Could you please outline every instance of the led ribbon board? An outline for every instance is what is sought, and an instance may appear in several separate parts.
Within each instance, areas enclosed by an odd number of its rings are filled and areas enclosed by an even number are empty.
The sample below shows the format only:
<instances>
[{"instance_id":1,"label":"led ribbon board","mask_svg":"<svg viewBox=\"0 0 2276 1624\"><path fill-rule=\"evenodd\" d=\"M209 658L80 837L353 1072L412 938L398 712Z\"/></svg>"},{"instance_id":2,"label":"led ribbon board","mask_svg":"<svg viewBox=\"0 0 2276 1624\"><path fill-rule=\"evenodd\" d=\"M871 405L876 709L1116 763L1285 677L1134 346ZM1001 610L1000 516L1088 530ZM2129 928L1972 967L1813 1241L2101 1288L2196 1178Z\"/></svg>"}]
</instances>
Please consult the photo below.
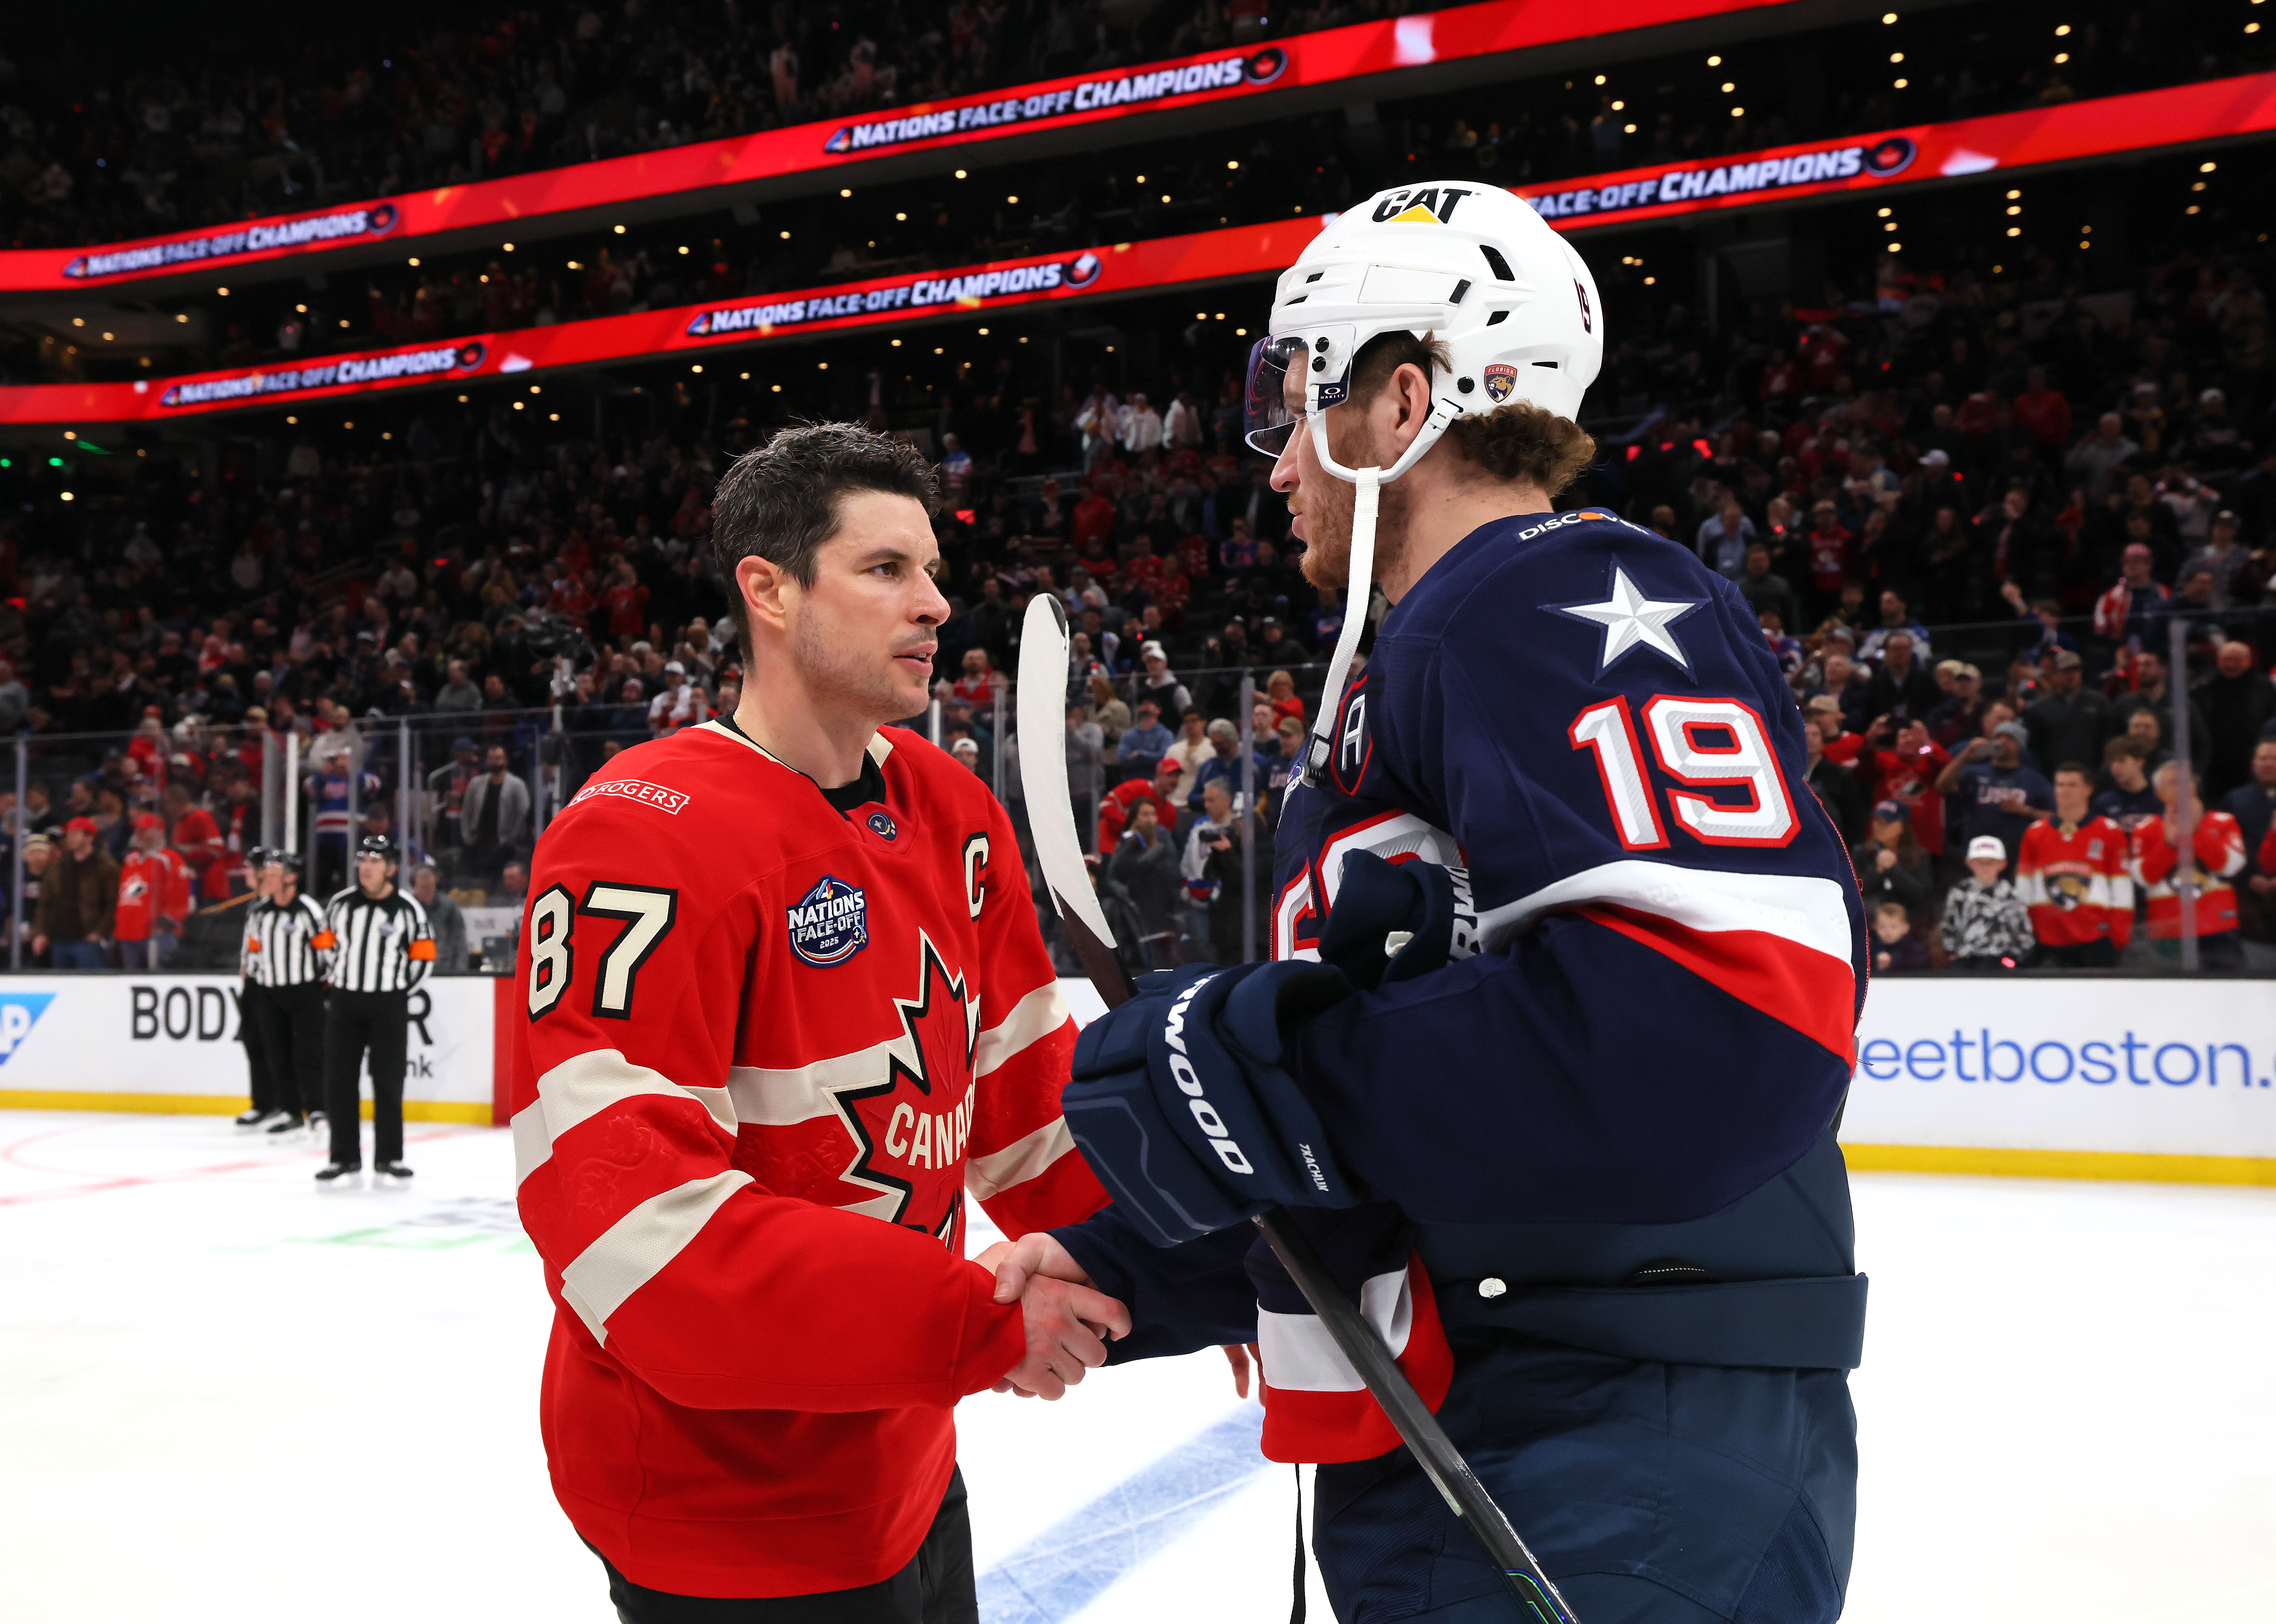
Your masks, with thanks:
<instances>
[{"instance_id":1,"label":"led ribbon board","mask_svg":"<svg viewBox=\"0 0 2276 1624\"><path fill-rule=\"evenodd\" d=\"M1324 84L1792 4L1794 0L1604 0L1585 8L1548 0L1488 0L1483 4L1298 35L1284 41L864 114L498 179L92 248L0 251L0 292L65 291L282 258L318 261L386 238L414 253L422 238L482 229L837 168L877 157Z\"/></svg>"},{"instance_id":2,"label":"led ribbon board","mask_svg":"<svg viewBox=\"0 0 2276 1624\"><path fill-rule=\"evenodd\" d=\"M2263 73L2145 92L1699 161L1635 169L1523 188L1519 193L1557 227L1570 231L1789 199L1946 179L2276 130L2276 73Z\"/></svg>"},{"instance_id":3,"label":"led ribbon board","mask_svg":"<svg viewBox=\"0 0 2276 1624\"><path fill-rule=\"evenodd\" d=\"M775 337L866 328L1059 299L1145 293L1278 272L1291 263L1326 222L1309 217L1080 251L491 334L444 343L127 383L0 388L0 423L64 425L134 421L614 362L684 357L701 366L704 351L732 351ZM2037 110L1576 180L1522 193L1560 229L1570 230L1846 191L1896 186L2276 131L2276 72Z\"/></svg>"}]
</instances>

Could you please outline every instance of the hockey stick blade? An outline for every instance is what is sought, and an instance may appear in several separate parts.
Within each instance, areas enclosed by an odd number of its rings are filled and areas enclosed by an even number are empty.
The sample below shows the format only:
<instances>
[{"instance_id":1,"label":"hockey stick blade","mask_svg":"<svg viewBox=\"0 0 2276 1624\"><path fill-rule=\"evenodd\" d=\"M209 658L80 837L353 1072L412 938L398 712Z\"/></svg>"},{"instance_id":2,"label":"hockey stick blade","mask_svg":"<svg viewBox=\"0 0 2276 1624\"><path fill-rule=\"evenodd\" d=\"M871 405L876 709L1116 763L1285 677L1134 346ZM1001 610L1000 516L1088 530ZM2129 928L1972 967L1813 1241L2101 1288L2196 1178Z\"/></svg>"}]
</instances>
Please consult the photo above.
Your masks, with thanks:
<instances>
[{"instance_id":1,"label":"hockey stick blade","mask_svg":"<svg viewBox=\"0 0 2276 1624\"><path fill-rule=\"evenodd\" d=\"M1454 1514L1469 1526L1502 1575L1527 1624L1579 1624L1507 1518L1404 1375L1377 1328L1352 1305L1286 1212L1277 1208L1253 1220L1290 1276ZM1065 613L1054 596L1041 593L1031 600L1024 620L1018 668L1017 714L1021 783L1037 860L1070 944L1106 1008L1119 1008L1133 994L1131 979L1112 951L1113 939L1089 880L1074 823L1062 736L1069 643Z\"/></svg>"},{"instance_id":2,"label":"hockey stick blade","mask_svg":"<svg viewBox=\"0 0 2276 1624\"><path fill-rule=\"evenodd\" d=\"M1096 942L1111 950L1115 942L1089 876L1073 814L1064 741L1070 636L1063 609L1055 596L1044 592L1030 599L1023 623L1015 700L1020 773L1038 865L1062 918L1070 925L1080 921Z\"/></svg>"}]
</instances>

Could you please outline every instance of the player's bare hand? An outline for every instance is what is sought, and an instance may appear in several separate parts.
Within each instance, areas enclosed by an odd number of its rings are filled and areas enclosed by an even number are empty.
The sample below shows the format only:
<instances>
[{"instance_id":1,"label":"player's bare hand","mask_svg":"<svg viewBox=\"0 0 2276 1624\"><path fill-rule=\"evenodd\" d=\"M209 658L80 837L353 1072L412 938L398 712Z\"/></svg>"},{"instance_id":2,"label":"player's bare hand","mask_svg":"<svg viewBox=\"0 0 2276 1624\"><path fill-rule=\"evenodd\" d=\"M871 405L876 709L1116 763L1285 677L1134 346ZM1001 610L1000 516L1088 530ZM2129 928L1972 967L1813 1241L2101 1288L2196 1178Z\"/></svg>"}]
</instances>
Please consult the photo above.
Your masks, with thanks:
<instances>
[{"instance_id":1,"label":"player's bare hand","mask_svg":"<svg viewBox=\"0 0 2276 1624\"><path fill-rule=\"evenodd\" d=\"M975 1260L996 1274L995 1303L1005 1305L1021 1298L1032 1276L1043 1276L1086 1287L1096 1285L1066 1250L1049 1233L1036 1230L1014 1242L1000 1242L985 1250Z\"/></svg>"},{"instance_id":2,"label":"player's bare hand","mask_svg":"<svg viewBox=\"0 0 2276 1624\"><path fill-rule=\"evenodd\" d=\"M1255 1368L1261 1388L1261 1354L1256 1344L1231 1344L1221 1346L1221 1351L1226 1358L1232 1371L1237 1398L1246 1399L1248 1395L1252 1364Z\"/></svg>"},{"instance_id":3,"label":"player's bare hand","mask_svg":"<svg viewBox=\"0 0 2276 1624\"><path fill-rule=\"evenodd\" d=\"M1087 1370L1105 1363L1108 1341L1129 1333L1128 1311L1118 1301L1089 1287L1038 1274L1030 1277L1020 1299L1026 1332L1027 1356L996 1385L996 1389L1055 1401L1081 1381Z\"/></svg>"}]
</instances>

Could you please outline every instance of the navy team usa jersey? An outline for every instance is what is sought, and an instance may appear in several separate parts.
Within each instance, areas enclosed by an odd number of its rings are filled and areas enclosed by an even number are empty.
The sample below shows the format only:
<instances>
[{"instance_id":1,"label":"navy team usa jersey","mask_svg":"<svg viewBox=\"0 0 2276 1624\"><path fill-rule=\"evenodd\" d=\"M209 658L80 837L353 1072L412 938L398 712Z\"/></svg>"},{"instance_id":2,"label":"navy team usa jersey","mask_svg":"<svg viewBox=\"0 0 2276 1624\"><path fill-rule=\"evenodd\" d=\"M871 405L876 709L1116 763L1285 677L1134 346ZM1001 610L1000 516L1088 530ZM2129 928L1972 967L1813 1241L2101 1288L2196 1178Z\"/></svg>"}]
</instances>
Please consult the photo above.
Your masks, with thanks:
<instances>
[{"instance_id":1,"label":"navy team usa jersey","mask_svg":"<svg viewBox=\"0 0 2276 1624\"><path fill-rule=\"evenodd\" d=\"M1296 1069L1349 1173L1421 1223L1674 1223L1723 1209L1794 1162L1825 1133L1851 1076L1866 966L1863 909L1845 847L1807 784L1802 720L1754 616L1734 587L1678 544L1596 510L1516 517L1479 528L1430 569L1383 622L1369 665L1340 695L1328 767L1318 785L1291 789L1278 834L1273 918L1275 957L1312 957L1349 851L1447 865L1457 881L1456 963L1346 1000L1303 1025Z\"/></svg>"}]
</instances>

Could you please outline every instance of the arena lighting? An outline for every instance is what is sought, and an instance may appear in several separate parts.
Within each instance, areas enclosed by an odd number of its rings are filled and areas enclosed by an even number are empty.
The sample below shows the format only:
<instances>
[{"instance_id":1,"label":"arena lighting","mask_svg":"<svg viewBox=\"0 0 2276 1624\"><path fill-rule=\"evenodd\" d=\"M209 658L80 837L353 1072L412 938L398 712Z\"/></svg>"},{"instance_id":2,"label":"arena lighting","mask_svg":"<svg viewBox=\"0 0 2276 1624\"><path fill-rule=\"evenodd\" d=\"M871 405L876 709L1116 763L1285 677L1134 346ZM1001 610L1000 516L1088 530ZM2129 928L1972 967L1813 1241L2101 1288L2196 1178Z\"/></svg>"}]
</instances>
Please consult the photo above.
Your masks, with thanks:
<instances>
[{"instance_id":1,"label":"arena lighting","mask_svg":"<svg viewBox=\"0 0 2276 1624\"><path fill-rule=\"evenodd\" d=\"M657 359L697 359L700 352L801 335L894 326L918 318L993 314L1013 306L1159 291L1273 274L1291 264L1321 227L1314 215L1145 241L683 306L317 359L292 366L244 368L132 382L0 387L0 423L109 423L163 419L422 385L463 387L473 379ZM1680 215L1841 195L2276 130L2276 72L2190 86L1572 180L1523 194L1562 231L1582 232Z\"/></svg>"},{"instance_id":2,"label":"arena lighting","mask_svg":"<svg viewBox=\"0 0 2276 1624\"><path fill-rule=\"evenodd\" d=\"M380 238L398 242L489 227L527 231L529 220L856 165L888 153L975 146L1007 136L1333 85L1354 100L1378 94L1363 81L1372 76L1797 4L1795 0L1600 0L1588 7L1548 5L1538 0L1486 0L1481 4L1365 23L1120 69L1076 74L993 91L546 170L83 249L30 249L0 252L0 292L61 291L183 273L219 262L310 259L352 251Z\"/></svg>"}]
</instances>

